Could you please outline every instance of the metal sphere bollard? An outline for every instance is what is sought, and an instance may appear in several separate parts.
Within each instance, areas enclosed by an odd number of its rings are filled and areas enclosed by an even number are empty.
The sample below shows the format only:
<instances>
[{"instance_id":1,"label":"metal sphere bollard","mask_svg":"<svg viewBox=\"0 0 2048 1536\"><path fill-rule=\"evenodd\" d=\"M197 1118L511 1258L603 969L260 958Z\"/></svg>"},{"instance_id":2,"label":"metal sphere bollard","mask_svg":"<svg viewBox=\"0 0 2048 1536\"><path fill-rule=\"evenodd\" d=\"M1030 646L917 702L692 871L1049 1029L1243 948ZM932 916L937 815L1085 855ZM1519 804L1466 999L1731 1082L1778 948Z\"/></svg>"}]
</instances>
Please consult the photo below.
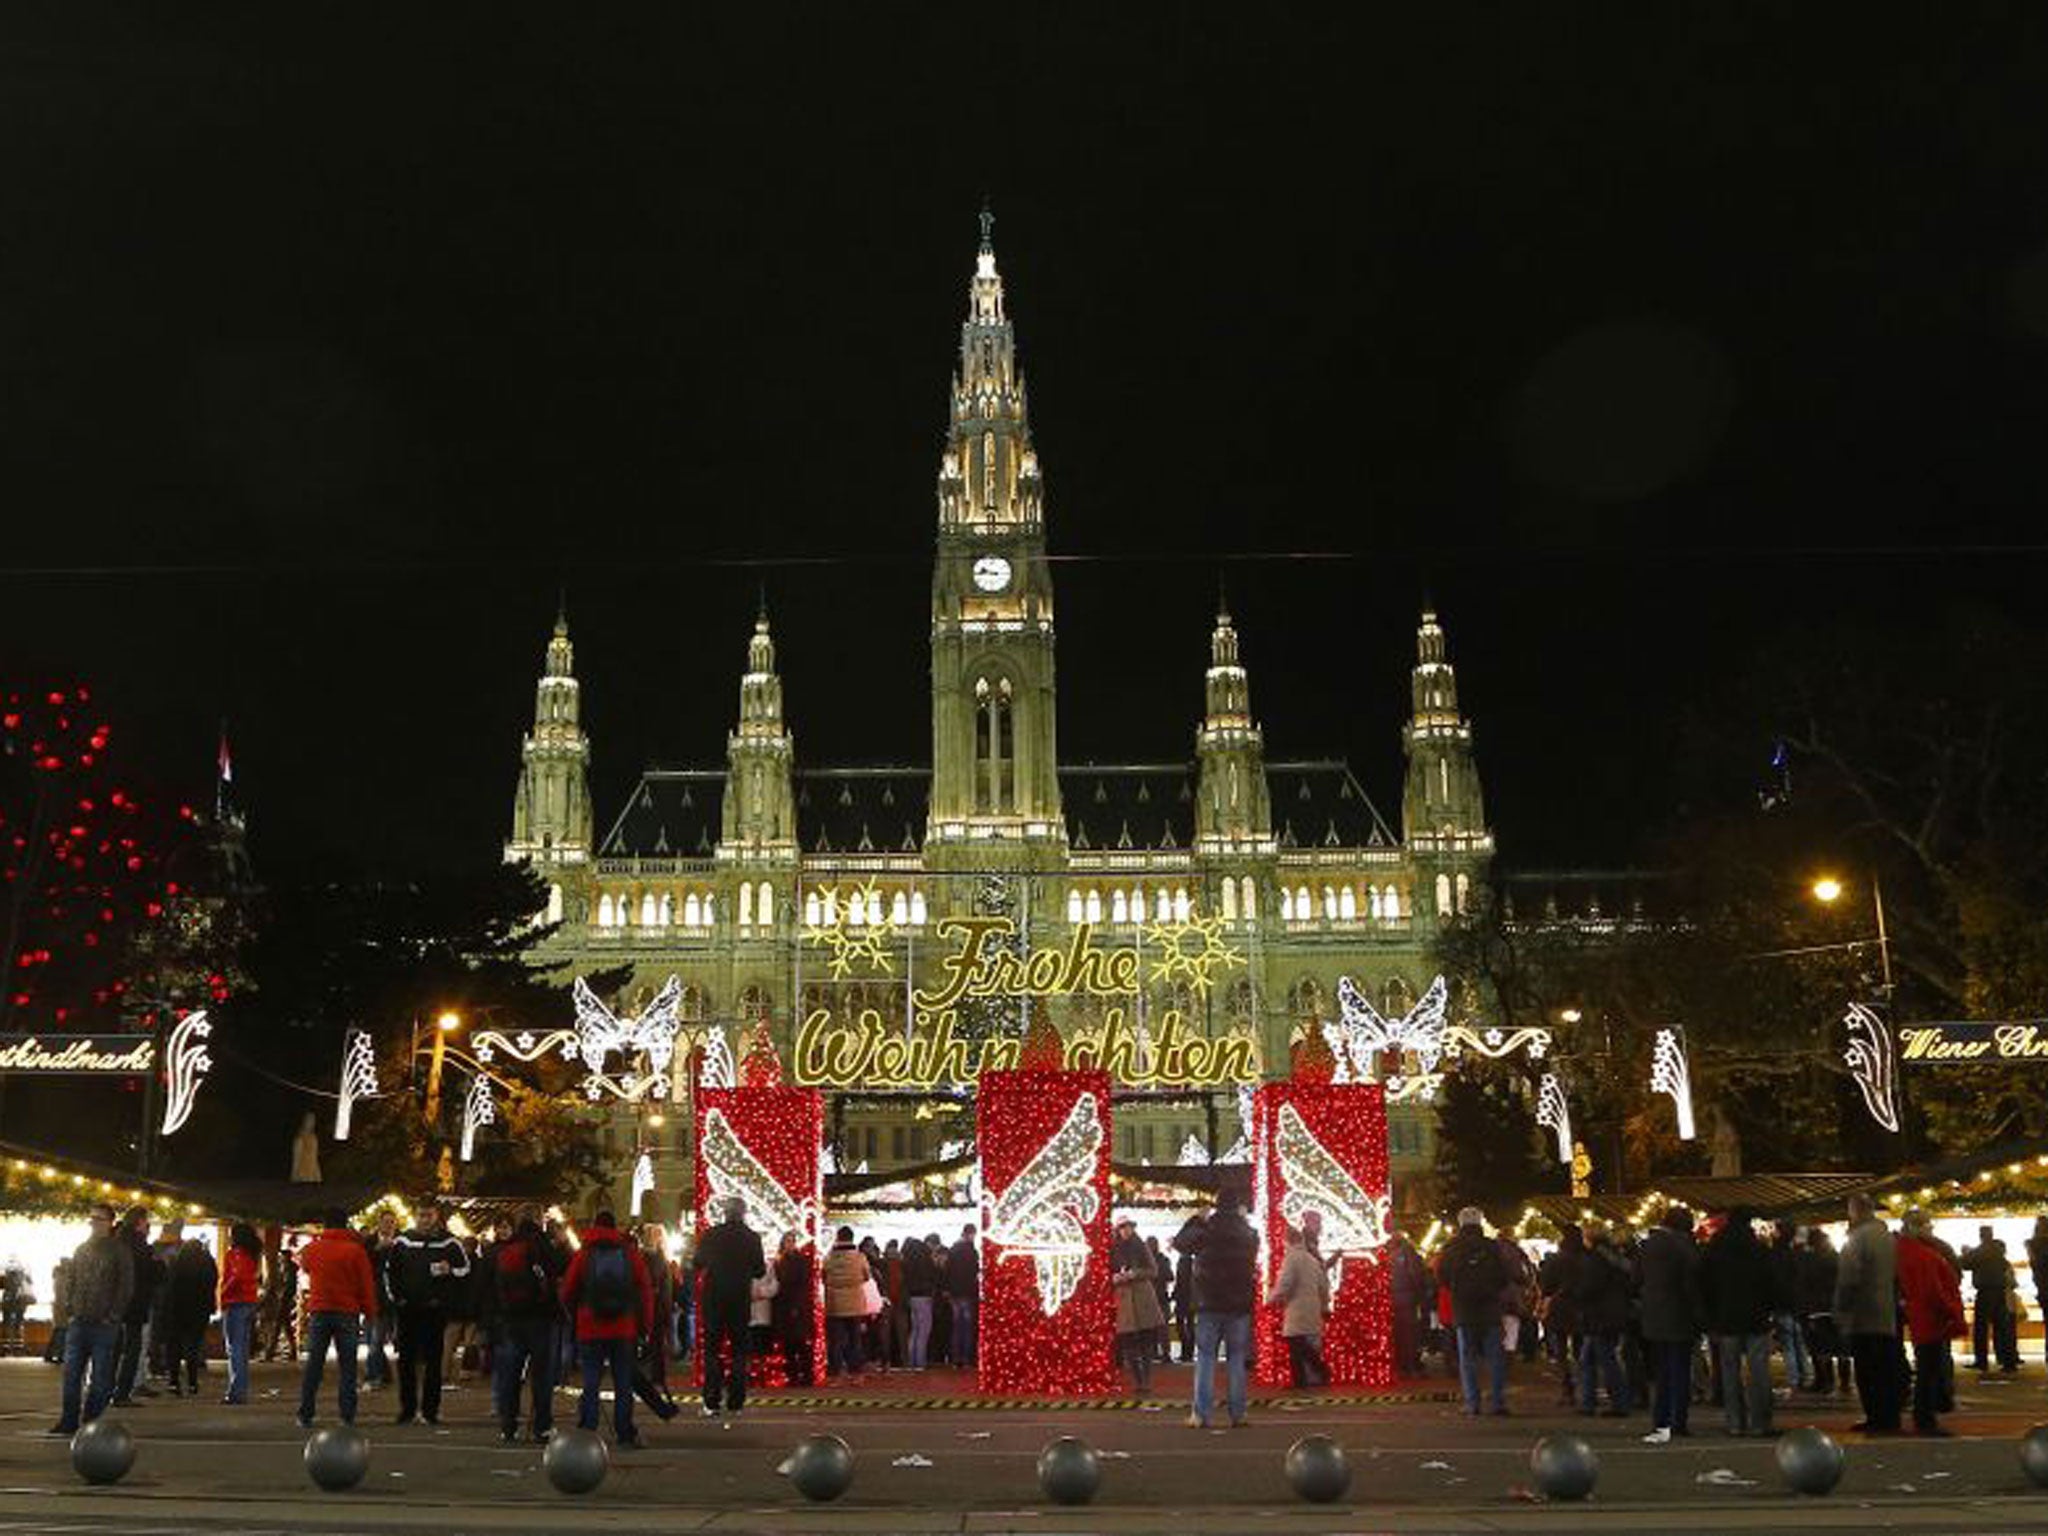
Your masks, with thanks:
<instances>
[{"instance_id":1,"label":"metal sphere bollard","mask_svg":"<svg viewBox=\"0 0 2048 1536\"><path fill-rule=\"evenodd\" d=\"M1599 1460L1591 1445L1579 1435L1559 1434L1541 1438L1531 1450L1530 1467L1536 1487L1548 1498L1564 1502L1585 1499L1593 1490L1599 1473Z\"/></svg>"},{"instance_id":2,"label":"metal sphere bollard","mask_svg":"<svg viewBox=\"0 0 2048 1536\"><path fill-rule=\"evenodd\" d=\"M1845 1467L1845 1453L1839 1444L1818 1428L1807 1426L1792 1430L1779 1438L1775 1450L1777 1464L1787 1484L1797 1492L1817 1496L1828 1494L1839 1482Z\"/></svg>"},{"instance_id":3,"label":"metal sphere bollard","mask_svg":"<svg viewBox=\"0 0 2048 1536\"><path fill-rule=\"evenodd\" d=\"M342 1491L355 1487L367 1473L370 1456L370 1445L367 1437L351 1424L319 1429L307 1439L304 1451L305 1467L313 1482L325 1491Z\"/></svg>"},{"instance_id":4,"label":"metal sphere bollard","mask_svg":"<svg viewBox=\"0 0 2048 1536\"><path fill-rule=\"evenodd\" d=\"M816 1434L801 1440L777 1469L807 1498L820 1503L836 1499L850 1487L855 1471L855 1454L846 1440L834 1434Z\"/></svg>"},{"instance_id":5,"label":"metal sphere bollard","mask_svg":"<svg viewBox=\"0 0 2048 1536\"><path fill-rule=\"evenodd\" d=\"M2048 1487L2048 1424L2036 1424L2022 1435L2019 1448L2019 1457L2023 1471L2031 1483L2038 1487Z\"/></svg>"},{"instance_id":6,"label":"metal sphere bollard","mask_svg":"<svg viewBox=\"0 0 2048 1536\"><path fill-rule=\"evenodd\" d=\"M71 1460L77 1474L88 1483L102 1485L118 1482L132 1468L136 1455L136 1446L131 1431L120 1421L103 1417L85 1425L74 1434L70 1443Z\"/></svg>"},{"instance_id":7,"label":"metal sphere bollard","mask_svg":"<svg viewBox=\"0 0 2048 1536\"><path fill-rule=\"evenodd\" d=\"M549 1480L559 1492L578 1495L590 1492L601 1484L609 1469L609 1451L601 1437L595 1431L573 1428L557 1431L549 1442L543 1456L543 1466Z\"/></svg>"},{"instance_id":8,"label":"metal sphere bollard","mask_svg":"<svg viewBox=\"0 0 2048 1536\"><path fill-rule=\"evenodd\" d=\"M1300 1438L1289 1448L1285 1458L1285 1476L1296 1494L1311 1502L1332 1502L1343 1497L1351 1483L1351 1471L1342 1448L1328 1436L1317 1434Z\"/></svg>"},{"instance_id":9,"label":"metal sphere bollard","mask_svg":"<svg viewBox=\"0 0 2048 1536\"><path fill-rule=\"evenodd\" d=\"M1038 1480L1045 1495L1056 1503L1074 1505L1088 1503L1098 1490L1101 1476L1100 1461L1095 1451L1083 1440L1074 1436L1060 1436L1047 1443L1040 1453L1037 1464Z\"/></svg>"}]
</instances>

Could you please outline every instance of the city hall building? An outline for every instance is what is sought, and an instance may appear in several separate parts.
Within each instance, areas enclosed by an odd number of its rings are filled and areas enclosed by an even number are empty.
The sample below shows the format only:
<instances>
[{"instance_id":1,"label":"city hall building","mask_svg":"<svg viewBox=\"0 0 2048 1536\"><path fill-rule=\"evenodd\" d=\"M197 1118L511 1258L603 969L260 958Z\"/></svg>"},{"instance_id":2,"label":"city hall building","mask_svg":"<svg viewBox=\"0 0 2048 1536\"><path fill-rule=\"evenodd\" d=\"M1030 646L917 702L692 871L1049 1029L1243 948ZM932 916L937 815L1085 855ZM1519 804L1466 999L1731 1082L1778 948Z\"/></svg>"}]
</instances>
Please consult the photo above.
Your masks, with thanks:
<instances>
[{"instance_id":1,"label":"city hall building","mask_svg":"<svg viewBox=\"0 0 2048 1536\"><path fill-rule=\"evenodd\" d=\"M567 618L548 641L505 856L530 861L549 885L546 959L577 975L630 963L634 979L615 1001L622 1013L679 977L684 1028L721 1025L736 1051L751 1025L766 1020L787 1072L828 1086L827 1134L838 1169L881 1171L937 1159L966 1095L937 1084L860 1080L858 1042L934 1027L920 1014L963 930L948 920L990 919L993 950L1137 951L1130 996L1082 985L947 1018L954 1033L1021 1036L1034 1017L1103 1041L1106 1019L1151 1055L1117 1105L1116 1159L1127 1164L1176 1164L1191 1138L1215 1157L1240 1138L1237 1080L1284 1075L1303 1022L1333 1017L1340 976L1395 1017L1409 1008L1436 975L1429 951L1440 925L1472 902L1494 848L1444 630L1432 611L1420 614L1398 832L1342 759L1268 761L1245 658L1258 644L1220 611L1208 636L1188 634L1189 702L1207 650L1192 757L1173 762L1072 762L1059 756L1054 583L1047 557L1047 497L1003 289L985 219L937 471L928 760L884 768L808 764L799 754L767 613L734 642L739 702L720 765L648 768L622 807L594 806ZM1395 1172L1428 1168L1433 1156L1430 1107L1403 1102L1389 1112ZM1195 1079L1175 1063L1226 1058L1233 1081ZM1159 964L1190 933L1213 964ZM1187 1041L1252 1041L1250 1050L1179 1053ZM613 1119L611 1151L630 1154L631 1115Z\"/></svg>"}]
</instances>

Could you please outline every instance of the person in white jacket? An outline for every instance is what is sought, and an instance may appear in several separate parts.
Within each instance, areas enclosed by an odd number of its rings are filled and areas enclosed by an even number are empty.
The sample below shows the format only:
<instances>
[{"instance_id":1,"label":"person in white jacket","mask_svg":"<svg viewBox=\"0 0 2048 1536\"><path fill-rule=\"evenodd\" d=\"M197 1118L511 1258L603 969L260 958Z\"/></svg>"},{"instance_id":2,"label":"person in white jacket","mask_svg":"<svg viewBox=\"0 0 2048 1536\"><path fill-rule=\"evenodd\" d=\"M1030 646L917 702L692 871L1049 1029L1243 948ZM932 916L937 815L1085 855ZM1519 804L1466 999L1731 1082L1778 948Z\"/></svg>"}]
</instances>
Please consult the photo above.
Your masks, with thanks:
<instances>
[{"instance_id":1,"label":"person in white jacket","mask_svg":"<svg viewBox=\"0 0 2048 1536\"><path fill-rule=\"evenodd\" d=\"M1326 1385L1330 1377L1322 1353L1322 1336L1331 1296L1328 1274L1322 1262L1308 1249L1303 1233L1289 1227L1282 1266L1266 1298L1268 1304L1284 1306L1282 1333L1288 1348L1291 1386L1298 1388Z\"/></svg>"}]
</instances>

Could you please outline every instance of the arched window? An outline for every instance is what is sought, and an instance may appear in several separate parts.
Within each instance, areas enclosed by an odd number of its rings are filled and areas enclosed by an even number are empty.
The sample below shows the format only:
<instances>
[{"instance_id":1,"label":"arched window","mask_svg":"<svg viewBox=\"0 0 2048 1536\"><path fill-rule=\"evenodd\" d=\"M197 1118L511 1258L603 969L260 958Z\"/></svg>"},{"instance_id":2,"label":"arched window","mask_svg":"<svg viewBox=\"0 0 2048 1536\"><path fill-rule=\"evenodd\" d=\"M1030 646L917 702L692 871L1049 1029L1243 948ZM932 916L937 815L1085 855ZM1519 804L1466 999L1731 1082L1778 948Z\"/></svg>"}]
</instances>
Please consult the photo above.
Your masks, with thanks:
<instances>
[{"instance_id":1,"label":"arched window","mask_svg":"<svg viewBox=\"0 0 2048 1536\"><path fill-rule=\"evenodd\" d=\"M1281 893L1281 917L1283 922L1292 922L1294 918L1294 904L1292 892L1283 887Z\"/></svg>"},{"instance_id":2,"label":"arched window","mask_svg":"<svg viewBox=\"0 0 2048 1536\"><path fill-rule=\"evenodd\" d=\"M910 921L913 926L923 926L927 920L927 911L926 898L921 891L913 890L910 897Z\"/></svg>"},{"instance_id":3,"label":"arched window","mask_svg":"<svg viewBox=\"0 0 2048 1536\"><path fill-rule=\"evenodd\" d=\"M1257 917L1254 881L1249 875L1239 878L1239 903L1241 915L1246 922L1254 922Z\"/></svg>"},{"instance_id":4,"label":"arched window","mask_svg":"<svg viewBox=\"0 0 2048 1536\"><path fill-rule=\"evenodd\" d=\"M1338 916L1338 901L1333 887L1325 886L1322 891L1323 905L1323 914L1326 919L1335 920Z\"/></svg>"},{"instance_id":5,"label":"arched window","mask_svg":"<svg viewBox=\"0 0 2048 1536\"><path fill-rule=\"evenodd\" d=\"M772 926L774 917L774 905L773 888L770 883L763 881L757 886L757 922L764 927Z\"/></svg>"},{"instance_id":6,"label":"arched window","mask_svg":"<svg viewBox=\"0 0 2048 1536\"><path fill-rule=\"evenodd\" d=\"M716 895L708 893L703 897L702 912L702 919L705 926L714 926L716 922Z\"/></svg>"},{"instance_id":7,"label":"arched window","mask_svg":"<svg viewBox=\"0 0 2048 1536\"><path fill-rule=\"evenodd\" d=\"M559 884L550 884L546 910L546 921L553 923L562 921L564 904L563 889Z\"/></svg>"},{"instance_id":8,"label":"arched window","mask_svg":"<svg viewBox=\"0 0 2048 1536\"><path fill-rule=\"evenodd\" d=\"M1066 912L1068 924L1080 924L1083 920L1083 904L1081 892L1077 889L1070 889L1067 895Z\"/></svg>"},{"instance_id":9,"label":"arched window","mask_svg":"<svg viewBox=\"0 0 2048 1536\"><path fill-rule=\"evenodd\" d=\"M750 1025L768 1019L770 1015L770 1000L766 990L756 985L750 985L740 992L736 1010L742 1025Z\"/></svg>"},{"instance_id":10,"label":"arched window","mask_svg":"<svg viewBox=\"0 0 2048 1536\"><path fill-rule=\"evenodd\" d=\"M1227 1003L1227 1012L1235 1023L1250 1023L1256 1020L1257 1012L1256 994L1253 983L1249 977L1239 977L1232 984Z\"/></svg>"},{"instance_id":11,"label":"arched window","mask_svg":"<svg viewBox=\"0 0 2048 1536\"><path fill-rule=\"evenodd\" d=\"M614 926L614 909L612 899L608 893L600 896L598 911L598 926L602 929L607 929Z\"/></svg>"},{"instance_id":12,"label":"arched window","mask_svg":"<svg viewBox=\"0 0 2048 1536\"><path fill-rule=\"evenodd\" d=\"M1338 916L1345 921L1354 920L1357 915L1355 888L1347 884L1340 889L1338 899Z\"/></svg>"},{"instance_id":13,"label":"arched window","mask_svg":"<svg viewBox=\"0 0 2048 1536\"><path fill-rule=\"evenodd\" d=\"M1414 1006L1416 995L1412 986L1401 976L1391 976L1382 984L1382 1010L1391 1018L1397 1019L1406 1015Z\"/></svg>"},{"instance_id":14,"label":"arched window","mask_svg":"<svg viewBox=\"0 0 2048 1536\"><path fill-rule=\"evenodd\" d=\"M1154 922L1164 923L1171 920L1173 911L1172 900L1166 888L1161 888L1156 894L1154 910Z\"/></svg>"},{"instance_id":15,"label":"arched window","mask_svg":"<svg viewBox=\"0 0 2048 1536\"><path fill-rule=\"evenodd\" d=\"M1390 885L1384 889L1383 916L1390 921L1398 921L1401 915L1399 890L1396 886Z\"/></svg>"},{"instance_id":16,"label":"arched window","mask_svg":"<svg viewBox=\"0 0 2048 1536\"><path fill-rule=\"evenodd\" d=\"M683 922L685 927L694 928L701 926L702 922L701 904L698 895L693 892L686 895L683 905Z\"/></svg>"},{"instance_id":17,"label":"arched window","mask_svg":"<svg viewBox=\"0 0 2048 1536\"><path fill-rule=\"evenodd\" d=\"M803 908L805 925L814 928L822 925L822 909L817 891L810 891L805 894Z\"/></svg>"},{"instance_id":18,"label":"arched window","mask_svg":"<svg viewBox=\"0 0 2048 1536\"><path fill-rule=\"evenodd\" d=\"M1236 887L1234 881L1227 877L1221 883L1221 916L1226 921L1235 921L1237 917Z\"/></svg>"},{"instance_id":19,"label":"arched window","mask_svg":"<svg viewBox=\"0 0 2048 1536\"><path fill-rule=\"evenodd\" d=\"M742 929L751 929L753 921L752 885L747 882L742 882L739 888L738 923Z\"/></svg>"},{"instance_id":20,"label":"arched window","mask_svg":"<svg viewBox=\"0 0 2048 1536\"><path fill-rule=\"evenodd\" d=\"M862 926L866 924L867 916L864 895L857 890L850 896L846 910L846 921L851 926Z\"/></svg>"},{"instance_id":21,"label":"arched window","mask_svg":"<svg viewBox=\"0 0 2048 1536\"><path fill-rule=\"evenodd\" d=\"M1312 978L1301 978L1290 991L1290 1014L1297 1021L1322 1018L1323 1012L1321 986Z\"/></svg>"},{"instance_id":22,"label":"arched window","mask_svg":"<svg viewBox=\"0 0 2048 1536\"><path fill-rule=\"evenodd\" d=\"M892 894L890 909L890 920L898 926L907 925L909 918L909 903L907 893L900 889Z\"/></svg>"},{"instance_id":23,"label":"arched window","mask_svg":"<svg viewBox=\"0 0 2048 1536\"><path fill-rule=\"evenodd\" d=\"M823 921L826 926L838 926L840 919L840 915L836 890L829 888L823 894Z\"/></svg>"},{"instance_id":24,"label":"arched window","mask_svg":"<svg viewBox=\"0 0 2048 1536\"><path fill-rule=\"evenodd\" d=\"M1382 894L1379 888L1368 886L1368 913L1370 918L1377 920L1383 917Z\"/></svg>"},{"instance_id":25,"label":"arched window","mask_svg":"<svg viewBox=\"0 0 2048 1536\"><path fill-rule=\"evenodd\" d=\"M1456 909L1460 914L1466 914L1469 910L1470 883L1468 874L1461 872L1456 875L1455 893Z\"/></svg>"},{"instance_id":26,"label":"arched window","mask_svg":"<svg viewBox=\"0 0 2048 1536\"><path fill-rule=\"evenodd\" d=\"M1128 899L1124 890L1118 889L1112 892L1111 921L1115 924L1125 924L1128 920Z\"/></svg>"},{"instance_id":27,"label":"arched window","mask_svg":"<svg viewBox=\"0 0 2048 1536\"><path fill-rule=\"evenodd\" d=\"M1185 1027L1197 1023L1197 1013L1193 990L1186 980L1177 980L1163 988L1159 996L1160 1020L1163 1024L1164 1015L1169 1012L1178 1013Z\"/></svg>"},{"instance_id":28,"label":"arched window","mask_svg":"<svg viewBox=\"0 0 2048 1536\"><path fill-rule=\"evenodd\" d=\"M671 893L665 892L660 895L657 913L657 921L660 926L667 927L673 922L673 899Z\"/></svg>"},{"instance_id":29,"label":"arched window","mask_svg":"<svg viewBox=\"0 0 2048 1536\"><path fill-rule=\"evenodd\" d=\"M1448 875L1440 873L1435 880L1436 909L1438 916L1449 916L1452 911L1452 885Z\"/></svg>"},{"instance_id":30,"label":"arched window","mask_svg":"<svg viewBox=\"0 0 2048 1536\"><path fill-rule=\"evenodd\" d=\"M1309 888L1302 886L1296 889L1296 917L1298 921L1307 922L1314 919L1314 909Z\"/></svg>"},{"instance_id":31,"label":"arched window","mask_svg":"<svg viewBox=\"0 0 2048 1536\"><path fill-rule=\"evenodd\" d=\"M1185 887L1177 887L1173 893L1172 912L1173 920L1184 923L1189 920L1191 913L1191 904L1189 894Z\"/></svg>"},{"instance_id":32,"label":"arched window","mask_svg":"<svg viewBox=\"0 0 2048 1536\"><path fill-rule=\"evenodd\" d=\"M1102 905L1099 891L1091 888L1086 894L1084 906L1086 921L1092 924L1099 924L1102 920Z\"/></svg>"},{"instance_id":33,"label":"arched window","mask_svg":"<svg viewBox=\"0 0 2048 1536\"><path fill-rule=\"evenodd\" d=\"M997 813L1014 808L1013 760L1014 752L1010 681L1006 678L981 677L975 683L975 803L978 811Z\"/></svg>"}]
</instances>

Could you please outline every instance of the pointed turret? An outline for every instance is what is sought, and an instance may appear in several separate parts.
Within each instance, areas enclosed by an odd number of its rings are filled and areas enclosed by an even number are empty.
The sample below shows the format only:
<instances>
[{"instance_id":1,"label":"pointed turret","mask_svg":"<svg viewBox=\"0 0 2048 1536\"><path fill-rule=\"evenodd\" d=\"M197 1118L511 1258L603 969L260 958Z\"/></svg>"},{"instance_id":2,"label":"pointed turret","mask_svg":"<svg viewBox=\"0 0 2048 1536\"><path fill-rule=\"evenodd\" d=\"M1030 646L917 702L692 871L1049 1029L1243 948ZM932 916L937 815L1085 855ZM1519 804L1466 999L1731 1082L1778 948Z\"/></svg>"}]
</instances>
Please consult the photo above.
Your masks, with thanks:
<instances>
[{"instance_id":1,"label":"pointed turret","mask_svg":"<svg viewBox=\"0 0 2048 1536\"><path fill-rule=\"evenodd\" d=\"M1042 485L1029 431L1026 386L1017 365L1014 329L1006 317L1003 286L992 244L993 215L985 205L981 215L981 241L970 289L969 313L962 327L959 364L952 381L950 425L940 467L938 496L941 527L977 525L1035 527L1042 519Z\"/></svg>"},{"instance_id":2,"label":"pointed turret","mask_svg":"<svg viewBox=\"0 0 2048 1536\"><path fill-rule=\"evenodd\" d=\"M1240 658L1239 639L1226 604L1219 601L1206 680L1206 717L1195 738L1199 769L1196 847L1205 852L1270 850L1272 840L1270 802L1264 767L1262 732L1250 713L1248 676Z\"/></svg>"},{"instance_id":3,"label":"pointed turret","mask_svg":"<svg viewBox=\"0 0 2048 1536\"><path fill-rule=\"evenodd\" d=\"M1432 865L1435 905L1439 917L1470 910L1470 891L1494 845L1486 823L1470 724L1459 711L1455 671L1448 657L1446 636L1432 607L1424 609L1418 631L1418 660L1412 675L1412 715L1402 734L1408 765L1403 801L1404 839L1419 861Z\"/></svg>"},{"instance_id":4,"label":"pointed turret","mask_svg":"<svg viewBox=\"0 0 2048 1536\"><path fill-rule=\"evenodd\" d=\"M739 720L728 740L728 770L721 825L721 857L753 862L795 859L796 846L792 778L794 743L783 717L782 685L776 670L775 649L764 599L747 646L747 666L741 680Z\"/></svg>"},{"instance_id":5,"label":"pointed turret","mask_svg":"<svg viewBox=\"0 0 2048 1536\"><path fill-rule=\"evenodd\" d=\"M592 812L588 790L589 740L580 727L579 685L574 675L574 655L564 606L558 613L537 687L534 724L522 746L522 772L515 798L514 826L505 850L507 861L528 859L539 865L586 861L591 854Z\"/></svg>"}]
</instances>

